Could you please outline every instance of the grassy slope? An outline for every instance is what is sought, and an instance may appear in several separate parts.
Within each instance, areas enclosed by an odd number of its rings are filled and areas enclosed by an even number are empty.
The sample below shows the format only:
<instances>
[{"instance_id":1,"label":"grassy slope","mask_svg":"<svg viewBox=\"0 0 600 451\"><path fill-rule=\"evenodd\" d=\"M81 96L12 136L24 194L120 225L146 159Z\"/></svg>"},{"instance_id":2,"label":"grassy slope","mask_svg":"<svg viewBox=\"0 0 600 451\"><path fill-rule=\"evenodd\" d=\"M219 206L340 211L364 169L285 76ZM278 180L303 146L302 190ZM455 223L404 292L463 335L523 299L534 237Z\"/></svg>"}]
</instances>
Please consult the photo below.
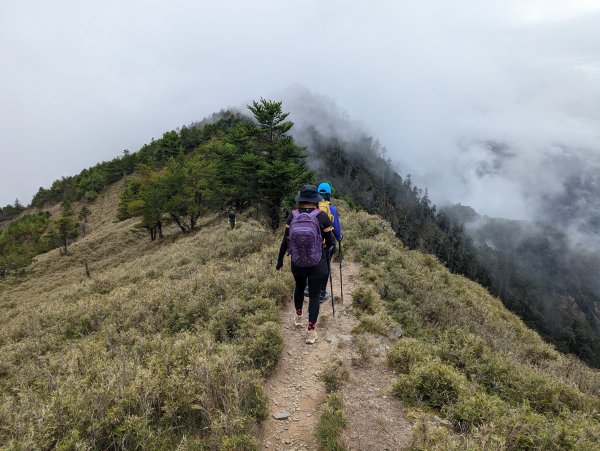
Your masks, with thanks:
<instances>
[{"instance_id":1,"label":"grassy slope","mask_svg":"<svg viewBox=\"0 0 600 451\"><path fill-rule=\"evenodd\" d=\"M400 325L407 336L395 341L388 354L388 363L399 374L393 392L412 408L417 422L413 446L421 449L600 449L600 372L591 369L575 358L561 354L543 340L482 287L463 277L451 274L435 257L407 250L377 218L361 213L352 213L345 216L347 242L363 265L363 287L356 287L353 302L361 320L357 330L385 333L389 326ZM448 423L432 421L434 414L447 419Z\"/></svg>"},{"instance_id":2,"label":"grassy slope","mask_svg":"<svg viewBox=\"0 0 600 451\"><path fill-rule=\"evenodd\" d=\"M172 227L162 242L152 242L133 227L135 220L114 223L119 184L111 186L92 206L91 234L72 245L70 256L60 257L57 250L38 257L27 278L0 280L0 447L51 448L164 448L251 449L256 446L255 425L266 415L262 378L274 366L281 349L277 307L291 292L291 276L274 277L273 265L279 240L254 221L240 221L237 230L228 231L225 219L207 218L199 233L183 237ZM412 407L419 423L414 444L415 448L559 448L592 449L599 438L600 375L579 362L555 351L483 289L463 277L451 275L435 258L405 249L376 217L342 208L345 230L345 251L364 265L363 288L356 291L356 302L363 330L385 332L389 325L399 324L409 337L396 340L388 360L399 376L393 391ZM429 421L435 413L452 421L452 430L437 426ZM82 261L85 257L91 262L92 280L85 279Z\"/></svg>"},{"instance_id":3,"label":"grassy slope","mask_svg":"<svg viewBox=\"0 0 600 451\"><path fill-rule=\"evenodd\" d=\"M92 207L91 234L71 245L71 256L60 257L57 250L39 256L25 279L0 281L0 447L38 449L88 447L99 449L116 448L171 449L182 443L193 448L234 449L256 446L255 425L266 413L261 379L274 366L281 349L277 304L290 293L290 277L273 277L272 259L277 246L270 232L254 221L240 221L237 230L229 231L225 220L214 220L195 235L183 236L168 228L164 241L151 243L146 236L133 228L135 221L114 223L119 186L115 184ZM91 262L92 280L86 279L81 261L85 258Z\"/></svg>"}]
</instances>

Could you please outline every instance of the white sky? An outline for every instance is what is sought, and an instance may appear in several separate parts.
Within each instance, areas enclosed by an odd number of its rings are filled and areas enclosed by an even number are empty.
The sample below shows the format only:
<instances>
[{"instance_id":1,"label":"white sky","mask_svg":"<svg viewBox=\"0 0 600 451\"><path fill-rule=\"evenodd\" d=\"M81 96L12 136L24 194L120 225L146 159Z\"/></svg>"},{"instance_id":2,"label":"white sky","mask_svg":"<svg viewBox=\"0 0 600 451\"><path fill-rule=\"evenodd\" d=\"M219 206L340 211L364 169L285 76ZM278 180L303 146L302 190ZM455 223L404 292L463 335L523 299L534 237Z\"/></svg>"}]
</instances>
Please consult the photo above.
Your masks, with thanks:
<instances>
[{"instance_id":1,"label":"white sky","mask_svg":"<svg viewBox=\"0 0 600 451\"><path fill-rule=\"evenodd\" d=\"M170 1L0 0L0 153L0 205L13 202L16 197L27 204L40 186L48 187L53 180L116 156L125 148L134 151L151 138L229 106L238 106L297 84L329 97L353 118L361 120L400 165L429 187L433 200L462 202L492 216L529 217L526 191L534 179L544 176L544 158L558 146L574 147L596 155L600 153L600 1L578 0L476 0L370 1L241 1L204 2L180 0ZM488 140L508 143L516 157L500 165L496 172L482 176L477 170L494 158L477 143Z\"/></svg>"}]
</instances>

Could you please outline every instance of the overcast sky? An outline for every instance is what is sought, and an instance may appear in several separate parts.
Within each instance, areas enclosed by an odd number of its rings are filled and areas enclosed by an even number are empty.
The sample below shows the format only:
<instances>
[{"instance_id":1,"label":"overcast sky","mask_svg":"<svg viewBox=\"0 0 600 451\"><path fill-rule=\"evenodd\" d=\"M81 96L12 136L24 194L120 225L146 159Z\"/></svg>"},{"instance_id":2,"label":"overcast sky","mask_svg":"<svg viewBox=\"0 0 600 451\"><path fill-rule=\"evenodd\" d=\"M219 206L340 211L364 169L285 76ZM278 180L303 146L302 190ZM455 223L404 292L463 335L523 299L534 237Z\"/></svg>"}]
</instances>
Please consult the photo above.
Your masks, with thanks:
<instances>
[{"instance_id":1,"label":"overcast sky","mask_svg":"<svg viewBox=\"0 0 600 451\"><path fill-rule=\"evenodd\" d=\"M429 186L433 200L462 202L490 215L525 218L530 214L526 191L543 180L549 190L555 189L544 173L547 156L571 147L596 159L600 151L600 2L579 0L397 1L196 1L106 0L102 2L74 1L0 1L0 135L1 139L0 204L29 201L40 186L48 187L53 180L120 154L123 149L135 150L163 132L200 119L224 107L245 105L251 98L268 97L298 83L315 93L327 96L381 141L392 157L421 182ZM502 143L500 153L490 150L489 142Z\"/></svg>"}]
</instances>

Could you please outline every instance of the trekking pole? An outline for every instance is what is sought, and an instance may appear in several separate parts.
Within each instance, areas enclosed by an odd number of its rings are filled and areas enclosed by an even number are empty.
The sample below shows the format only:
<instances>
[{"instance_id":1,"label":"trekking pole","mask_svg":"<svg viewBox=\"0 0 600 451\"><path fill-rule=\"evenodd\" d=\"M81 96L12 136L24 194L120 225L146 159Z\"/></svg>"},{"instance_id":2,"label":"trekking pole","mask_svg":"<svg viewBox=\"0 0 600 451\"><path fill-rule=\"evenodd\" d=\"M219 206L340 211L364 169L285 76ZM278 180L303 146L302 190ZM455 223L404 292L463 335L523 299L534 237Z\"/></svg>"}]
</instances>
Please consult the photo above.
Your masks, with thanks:
<instances>
[{"instance_id":1,"label":"trekking pole","mask_svg":"<svg viewBox=\"0 0 600 451\"><path fill-rule=\"evenodd\" d=\"M333 287L331 269L331 258L330 253L331 252L327 251L327 261L329 273L330 286L331 290L331 300L333 313L333 317L335 317L335 307L333 291Z\"/></svg>"},{"instance_id":2,"label":"trekking pole","mask_svg":"<svg viewBox=\"0 0 600 451\"><path fill-rule=\"evenodd\" d=\"M342 249L342 245L341 241L338 242L339 246L339 258L340 262L339 266L340 272L340 280L341 300L341 301L342 306L344 302L343 297L343 285L342 266L343 254Z\"/></svg>"}]
</instances>

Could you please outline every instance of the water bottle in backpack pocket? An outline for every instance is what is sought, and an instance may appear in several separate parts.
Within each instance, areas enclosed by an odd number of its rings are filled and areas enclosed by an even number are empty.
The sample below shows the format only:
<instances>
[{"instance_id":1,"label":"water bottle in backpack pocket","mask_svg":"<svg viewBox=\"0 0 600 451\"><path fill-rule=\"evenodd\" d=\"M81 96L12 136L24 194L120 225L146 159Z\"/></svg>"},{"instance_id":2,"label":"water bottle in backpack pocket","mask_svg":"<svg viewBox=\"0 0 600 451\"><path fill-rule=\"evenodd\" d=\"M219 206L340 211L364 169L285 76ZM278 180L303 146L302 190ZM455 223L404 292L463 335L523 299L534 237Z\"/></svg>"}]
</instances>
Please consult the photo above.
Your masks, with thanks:
<instances>
[{"instance_id":1,"label":"water bottle in backpack pocket","mask_svg":"<svg viewBox=\"0 0 600 451\"><path fill-rule=\"evenodd\" d=\"M322 239L320 225L319 221L317 217L322 210L315 209L309 213L292 210L292 218L289 228L289 245L288 247L292 262L296 267L310 267L318 265L322 256Z\"/></svg>"}]
</instances>

